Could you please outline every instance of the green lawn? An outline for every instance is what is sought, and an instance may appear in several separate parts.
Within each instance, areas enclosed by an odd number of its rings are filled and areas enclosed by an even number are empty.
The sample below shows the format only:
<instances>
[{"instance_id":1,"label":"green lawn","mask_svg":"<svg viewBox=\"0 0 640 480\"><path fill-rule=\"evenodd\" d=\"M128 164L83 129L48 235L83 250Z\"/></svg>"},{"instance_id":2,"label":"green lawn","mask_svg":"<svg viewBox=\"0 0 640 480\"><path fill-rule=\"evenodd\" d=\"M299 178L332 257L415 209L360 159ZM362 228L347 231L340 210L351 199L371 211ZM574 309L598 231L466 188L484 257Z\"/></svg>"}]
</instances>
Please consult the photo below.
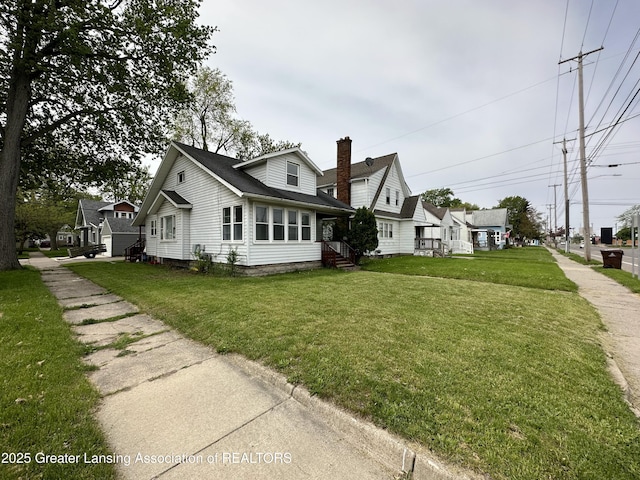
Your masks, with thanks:
<instances>
[{"instance_id":1,"label":"green lawn","mask_svg":"<svg viewBox=\"0 0 640 480\"><path fill-rule=\"evenodd\" d=\"M394 432L425 445L446 460L502 479L583 478L638 478L640 474L640 428L606 371L605 358L599 342L602 326L594 309L574 292L575 286L556 273L559 269L544 248L524 252L516 251L465 259L419 259L423 264L402 258L381 261L387 270L404 270L412 275L366 271L346 273L328 270L255 278L218 278L141 264L80 263L69 267L134 302L144 310L191 337L224 352L236 352L280 370L293 382L303 384L313 393L329 399ZM444 261L466 271L473 280L416 276L416 268L424 266L431 276L443 271ZM523 286L486 283L506 276Z\"/></svg>"},{"instance_id":2,"label":"green lawn","mask_svg":"<svg viewBox=\"0 0 640 480\"><path fill-rule=\"evenodd\" d=\"M429 258L414 256L407 256L383 259L364 260L363 268L368 271L472 280L498 284L571 291L577 291L576 285L566 278L546 250L541 247L528 247L486 252L477 252L473 255L463 255L446 258Z\"/></svg>"},{"instance_id":3,"label":"green lawn","mask_svg":"<svg viewBox=\"0 0 640 480\"><path fill-rule=\"evenodd\" d=\"M35 458L38 453L57 455L109 454L102 434L92 415L98 400L98 394L89 383L84 374L86 370L81 360L84 350L73 338L70 328L62 318L62 310L42 282L38 271L25 270L0 273L0 412L0 478L27 479L103 479L116 478L112 465L58 464ZM9 454L19 454L17 458ZM25 463L17 463L18 458Z\"/></svg>"}]
</instances>

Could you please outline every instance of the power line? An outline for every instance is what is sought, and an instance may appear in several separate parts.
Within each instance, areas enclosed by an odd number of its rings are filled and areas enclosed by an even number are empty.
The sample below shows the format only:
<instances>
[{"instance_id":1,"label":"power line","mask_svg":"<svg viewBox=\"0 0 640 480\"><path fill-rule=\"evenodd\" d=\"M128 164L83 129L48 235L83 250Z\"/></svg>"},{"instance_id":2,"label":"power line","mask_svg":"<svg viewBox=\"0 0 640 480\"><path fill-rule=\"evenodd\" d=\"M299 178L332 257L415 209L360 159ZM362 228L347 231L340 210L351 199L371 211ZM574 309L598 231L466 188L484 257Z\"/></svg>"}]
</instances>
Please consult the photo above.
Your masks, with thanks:
<instances>
[{"instance_id":1,"label":"power line","mask_svg":"<svg viewBox=\"0 0 640 480\"><path fill-rule=\"evenodd\" d=\"M428 174L437 172L448 169L453 168L486 159L521 149L544 142L551 140L554 137L550 137L524 145L496 153L473 159L461 162L443 167L437 169L406 176L407 178L411 178Z\"/></svg>"}]
</instances>

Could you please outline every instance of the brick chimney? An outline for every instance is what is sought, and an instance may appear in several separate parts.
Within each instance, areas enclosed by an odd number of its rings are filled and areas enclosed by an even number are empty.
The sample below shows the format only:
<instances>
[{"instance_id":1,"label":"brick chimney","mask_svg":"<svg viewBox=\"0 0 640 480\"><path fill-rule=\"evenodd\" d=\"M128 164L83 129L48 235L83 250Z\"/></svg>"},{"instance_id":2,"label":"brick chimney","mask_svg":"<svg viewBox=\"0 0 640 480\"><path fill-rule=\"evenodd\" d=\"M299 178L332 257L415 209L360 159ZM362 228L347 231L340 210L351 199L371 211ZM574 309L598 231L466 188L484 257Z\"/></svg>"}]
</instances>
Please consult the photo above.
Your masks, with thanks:
<instances>
[{"instance_id":1,"label":"brick chimney","mask_svg":"<svg viewBox=\"0 0 640 480\"><path fill-rule=\"evenodd\" d=\"M337 199L348 205L351 204L351 151L351 140L347 135L345 138L337 141Z\"/></svg>"}]
</instances>

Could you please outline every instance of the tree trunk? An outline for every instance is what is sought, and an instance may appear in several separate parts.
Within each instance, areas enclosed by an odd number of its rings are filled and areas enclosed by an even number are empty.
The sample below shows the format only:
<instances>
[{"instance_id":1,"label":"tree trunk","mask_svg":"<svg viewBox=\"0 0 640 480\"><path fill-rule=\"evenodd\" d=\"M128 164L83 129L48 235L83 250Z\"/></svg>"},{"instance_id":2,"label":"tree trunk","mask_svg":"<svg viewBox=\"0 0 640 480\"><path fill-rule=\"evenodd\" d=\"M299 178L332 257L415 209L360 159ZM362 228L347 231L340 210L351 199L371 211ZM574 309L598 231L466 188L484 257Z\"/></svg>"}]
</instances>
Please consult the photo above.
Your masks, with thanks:
<instances>
[{"instance_id":1,"label":"tree trunk","mask_svg":"<svg viewBox=\"0 0 640 480\"><path fill-rule=\"evenodd\" d=\"M21 157L21 137L28 109L29 93L29 80L27 75L20 75L14 70L11 76L6 106L6 119L4 143L0 152L0 271L12 270L21 268L16 252L15 219L16 196L19 177Z\"/></svg>"}]
</instances>

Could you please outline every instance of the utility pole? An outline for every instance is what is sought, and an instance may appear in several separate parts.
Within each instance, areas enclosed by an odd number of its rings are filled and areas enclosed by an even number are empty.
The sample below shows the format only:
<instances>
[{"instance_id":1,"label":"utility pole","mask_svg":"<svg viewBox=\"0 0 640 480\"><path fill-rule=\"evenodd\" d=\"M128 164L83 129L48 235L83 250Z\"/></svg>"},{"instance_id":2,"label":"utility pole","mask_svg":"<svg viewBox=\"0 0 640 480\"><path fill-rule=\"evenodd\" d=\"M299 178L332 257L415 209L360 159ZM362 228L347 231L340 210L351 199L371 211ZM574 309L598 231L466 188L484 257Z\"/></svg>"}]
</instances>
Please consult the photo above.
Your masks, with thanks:
<instances>
[{"instance_id":1,"label":"utility pole","mask_svg":"<svg viewBox=\"0 0 640 480\"><path fill-rule=\"evenodd\" d=\"M567 138L564 138L562 142L555 142L553 144L562 143L563 162L564 178L564 192L565 214L565 252L568 253L570 252L570 236L569 232L570 228L570 204L568 192L568 178L567 155L568 151L566 147Z\"/></svg>"},{"instance_id":2,"label":"utility pole","mask_svg":"<svg viewBox=\"0 0 640 480\"><path fill-rule=\"evenodd\" d=\"M554 235L557 231L557 213L556 188L557 186L561 186L563 184L554 184L548 186L554 188L554 202L553 206L554 212ZM555 242L555 235L554 237L554 244Z\"/></svg>"},{"instance_id":3,"label":"utility pole","mask_svg":"<svg viewBox=\"0 0 640 480\"><path fill-rule=\"evenodd\" d=\"M584 54L581 52L575 57L559 62L559 64L578 59L578 78L579 100L579 130L580 152L581 182L582 190L583 212L583 222L585 230L585 259L587 262L591 260L591 237L589 217L589 205L586 166L585 139L584 110L583 75L583 58L590 54L603 50L603 46Z\"/></svg>"}]
</instances>

